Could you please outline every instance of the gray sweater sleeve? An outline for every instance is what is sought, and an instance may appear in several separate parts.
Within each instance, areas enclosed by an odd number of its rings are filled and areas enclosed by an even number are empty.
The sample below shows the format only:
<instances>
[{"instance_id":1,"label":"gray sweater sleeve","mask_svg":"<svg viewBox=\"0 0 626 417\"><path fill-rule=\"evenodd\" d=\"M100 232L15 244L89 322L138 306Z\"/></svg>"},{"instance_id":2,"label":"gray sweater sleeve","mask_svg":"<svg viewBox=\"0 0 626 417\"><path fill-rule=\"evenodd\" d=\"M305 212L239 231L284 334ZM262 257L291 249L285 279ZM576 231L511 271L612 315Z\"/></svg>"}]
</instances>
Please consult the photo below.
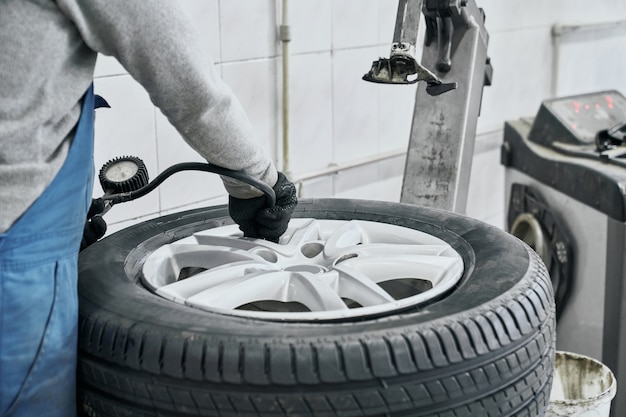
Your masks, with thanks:
<instances>
[{"instance_id":1,"label":"gray sweater sleeve","mask_svg":"<svg viewBox=\"0 0 626 417\"><path fill-rule=\"evenodd\" d=\"M56 0L59 6L75 24L87 45L95 51L116 57L126 69L147 91L153 103L158 107L187 142L210 163L236 170L240 170L272 186L277 181L277 172L265 149L261 146L241 105L216 72L207 52L201 46L198 35L175 0ZM228 193L236 197L247 198L259 195L258 190L236 181L223 178Z\"/></svg>"}]
</instances>

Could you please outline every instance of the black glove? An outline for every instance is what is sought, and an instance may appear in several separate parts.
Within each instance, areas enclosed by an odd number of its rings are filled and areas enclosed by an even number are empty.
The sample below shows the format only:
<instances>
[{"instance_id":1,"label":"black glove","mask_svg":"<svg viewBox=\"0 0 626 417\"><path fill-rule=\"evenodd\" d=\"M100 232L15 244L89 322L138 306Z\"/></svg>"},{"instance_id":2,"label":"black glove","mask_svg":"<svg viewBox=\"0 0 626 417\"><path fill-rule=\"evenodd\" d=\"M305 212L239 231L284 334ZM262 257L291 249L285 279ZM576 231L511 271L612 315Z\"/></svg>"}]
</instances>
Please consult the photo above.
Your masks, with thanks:
<instances>
[{"instance_id":1,"label":"black glove","mask_svg":"<svg viewBox=\"0 0 626 417\"><path fill-rule=\"evenodd\" d=\"M107 228L107 224L100 214L105 210L104 202L100 199L93 199L88 213L83 232L83 236L80 247L81 251L97 241L106 233Z\"/></svg>"},{"instance_id":2,"label":"black glove","mask_svg":"<svg viewBox=\"0 0 626 417\"><path fill-rule=\"evenodd\" d=\"M249 199L241 199L229 196L229 213L232 218L239 226L245 237L256 238L262 238L277 243L280 237L286 230L290 219L297 204L296 187L283 174L279 172L277 181L273 188L276 195L276 204L272 207L265 207L266 200L265 196L256 197Z\"/></svg>"}]
</instances>

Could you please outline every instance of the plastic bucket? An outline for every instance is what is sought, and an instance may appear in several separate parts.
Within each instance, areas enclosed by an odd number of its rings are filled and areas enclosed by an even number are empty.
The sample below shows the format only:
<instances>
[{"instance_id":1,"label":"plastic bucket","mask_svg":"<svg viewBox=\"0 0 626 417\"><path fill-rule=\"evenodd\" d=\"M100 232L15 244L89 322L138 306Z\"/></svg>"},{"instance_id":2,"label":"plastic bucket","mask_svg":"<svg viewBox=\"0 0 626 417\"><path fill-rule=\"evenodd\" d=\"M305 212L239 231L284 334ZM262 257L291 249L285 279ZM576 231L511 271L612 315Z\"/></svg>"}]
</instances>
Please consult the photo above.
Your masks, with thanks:
<instances>
[{"instance_id":1,"label":"plastic bucket","mask_svg":"<svg viewBox=\"0 0 626 417\"><path fill-rule=\"evenodd\" d=\"M549 406L545 417L609 417L611 402L616 393L617 383L613 374L609 368L600 362L585 356L569 352L557 351L555 361L555 371Z\"/></svg>"}]
</instances>

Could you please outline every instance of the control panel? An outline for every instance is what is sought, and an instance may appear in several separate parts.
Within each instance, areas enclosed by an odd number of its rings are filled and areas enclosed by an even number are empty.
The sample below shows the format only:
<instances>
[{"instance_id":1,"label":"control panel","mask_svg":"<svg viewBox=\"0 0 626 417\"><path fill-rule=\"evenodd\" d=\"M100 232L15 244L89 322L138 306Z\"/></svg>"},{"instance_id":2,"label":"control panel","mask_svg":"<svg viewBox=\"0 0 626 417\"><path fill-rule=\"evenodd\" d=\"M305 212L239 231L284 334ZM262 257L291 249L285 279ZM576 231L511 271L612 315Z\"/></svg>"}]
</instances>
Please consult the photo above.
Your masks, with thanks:
<instances>
[{"instance_id":1,"label":"control panel","mask_svg":"<svg viewBox=\"0 0 626 417\"><path fill-rule=\"evenodd\" d=\"M543 102L535 119L529 135L529 140L546 146L553 146L557 143L571 145L591 145L596 146L596 136L602 131L606 131L626 122L626 100L623 95L616 91L606 91L561 98L551 99Z\"/></svg>"}]
</instances>

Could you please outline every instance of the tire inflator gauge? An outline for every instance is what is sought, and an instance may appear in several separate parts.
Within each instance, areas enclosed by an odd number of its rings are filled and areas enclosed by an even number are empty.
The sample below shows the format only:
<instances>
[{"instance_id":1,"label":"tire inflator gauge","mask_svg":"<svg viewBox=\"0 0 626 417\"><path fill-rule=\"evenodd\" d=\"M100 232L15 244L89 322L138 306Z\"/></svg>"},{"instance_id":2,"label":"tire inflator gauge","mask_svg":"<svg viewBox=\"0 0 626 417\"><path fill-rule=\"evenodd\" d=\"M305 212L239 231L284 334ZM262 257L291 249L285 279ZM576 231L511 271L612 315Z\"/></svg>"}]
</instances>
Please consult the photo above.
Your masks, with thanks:
<instances>
[{"instance_id":1,"label":"tire inflator gauge","mask_svg":"<svg viewBox=\"0 0 626 417\"><path fill-rule=\"evenodd\" d=\"M99 181L104 191L104 196L92 200L92 205L88 215L88 219L98 216L102 216L111 209L113 205L137 199L151 192L173 174L184 171L198 171L209 172L235 179L258 189L264 194L268 208L275 205L276 197L273 188L266 184L241 172L221 167L213 164L190 162L175 164L165 170L150 182L148 172L145 164L140 158L133 156L123 156L112 159L103 165L99 173Z\"/></svg>"}]
</instances>

